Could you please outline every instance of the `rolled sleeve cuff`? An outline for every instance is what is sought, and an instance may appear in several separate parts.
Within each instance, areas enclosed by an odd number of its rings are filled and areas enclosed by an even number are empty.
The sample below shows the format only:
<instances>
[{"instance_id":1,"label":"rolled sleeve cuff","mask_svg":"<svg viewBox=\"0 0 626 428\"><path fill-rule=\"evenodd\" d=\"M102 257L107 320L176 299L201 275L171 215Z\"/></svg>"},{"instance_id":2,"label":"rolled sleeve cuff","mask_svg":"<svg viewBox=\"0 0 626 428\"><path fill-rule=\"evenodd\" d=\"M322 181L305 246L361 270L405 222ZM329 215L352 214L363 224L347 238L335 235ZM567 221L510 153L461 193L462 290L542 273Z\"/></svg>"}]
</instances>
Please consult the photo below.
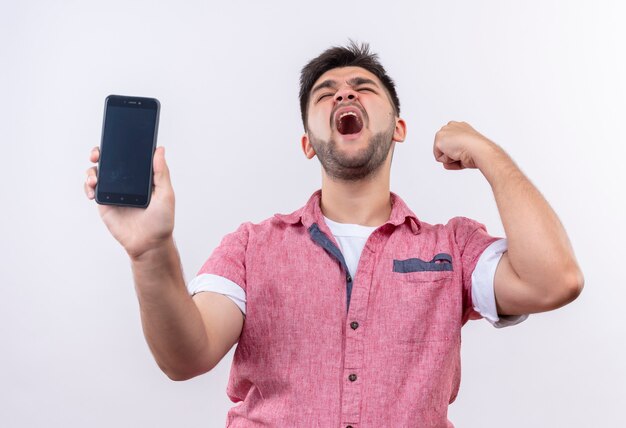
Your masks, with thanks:
<instances>
[{"instance_id":1,"label":"rolled sleeve cuff","mask_svg":"<svg viewBox=\"0 0 626 428\"><path fill-rule=\"evenodd\" d=\"M245 317L246 313L246 294L242 287L227 278L218 275L210 274L200 274L193 279L187 286L188 291L192 295L202 292L209 291L218 293L230 298L239 308Z\"/></svg>"},{"instance_id":2,"label":"rolled sleeve cuff","mask_svg":"<svg viewBox=\"0 0 626 428\"><path fill-rule=\"evenodd\" d=\"M499 316L497 312L495 297L495 273L502 255L508 248L506 238L495 241L486 248L481 255L471 276L472 282L471 290L473 306L475 311L497 328L512 326L520 323L527 319L529 315L509 316Z\"/></svg>"}]
</instances>

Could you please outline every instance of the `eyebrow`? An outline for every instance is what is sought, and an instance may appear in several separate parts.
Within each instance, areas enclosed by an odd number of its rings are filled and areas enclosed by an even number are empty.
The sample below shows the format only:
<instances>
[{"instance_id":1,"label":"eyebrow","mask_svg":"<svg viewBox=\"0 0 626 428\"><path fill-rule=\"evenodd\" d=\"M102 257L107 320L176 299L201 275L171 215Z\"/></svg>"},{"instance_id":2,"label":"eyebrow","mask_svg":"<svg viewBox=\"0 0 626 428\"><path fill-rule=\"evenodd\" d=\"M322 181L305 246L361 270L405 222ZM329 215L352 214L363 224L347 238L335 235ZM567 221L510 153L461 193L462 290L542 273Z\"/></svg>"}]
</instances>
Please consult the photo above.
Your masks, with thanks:
<instances>
[{"instance_id":1,"label":"eyebrow","mask_svg":"<svg viewBox=\"0 0 626 428\"><path fill-rule=\"evenodd\" d=\"M348 83L351 86L358 86L366 84L370 84L375 86L378 87L378 86L375 81L371 80L371 79L359 77L356 77L349 80Z\"/></svg>"},{"instance_id":2,"label":"eyebrow","mask_svg":"<svg viewBox=\"0 0 626 428\"><path fill-rule=\"evenodd\" d=\"M360 77L355 77L347 81L348 84L353 87L358 86L365 84L370 84L374 86L379 87L377 83L371 79ZM326 88L335 88L337 84L336 80L328 79L315 86L311 92L311 95L320 90Z\"/></svg>"}]
</instances>

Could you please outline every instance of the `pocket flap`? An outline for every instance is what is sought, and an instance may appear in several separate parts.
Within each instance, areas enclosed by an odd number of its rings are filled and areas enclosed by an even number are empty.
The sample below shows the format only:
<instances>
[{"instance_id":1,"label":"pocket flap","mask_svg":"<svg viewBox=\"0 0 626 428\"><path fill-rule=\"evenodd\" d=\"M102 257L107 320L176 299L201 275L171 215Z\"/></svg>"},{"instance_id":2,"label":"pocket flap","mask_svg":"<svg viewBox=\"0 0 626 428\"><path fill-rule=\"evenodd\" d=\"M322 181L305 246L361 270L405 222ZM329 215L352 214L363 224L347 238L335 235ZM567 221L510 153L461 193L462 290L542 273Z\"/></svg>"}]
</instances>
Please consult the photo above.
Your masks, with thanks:
<instances>
[{"instance_id":1,"label":"pocket flap","mask_svg":"<svg viewBox=\"0 0 626 428\"><path fill-rule=\"evenodd\" d=\"M431 261L427 261L417 258L412 258L404 260L393 259L393 272L402 273L432 271L453 271L452 258L449 254L444 253L436 254Z\"/></svg>"}]
</instances>

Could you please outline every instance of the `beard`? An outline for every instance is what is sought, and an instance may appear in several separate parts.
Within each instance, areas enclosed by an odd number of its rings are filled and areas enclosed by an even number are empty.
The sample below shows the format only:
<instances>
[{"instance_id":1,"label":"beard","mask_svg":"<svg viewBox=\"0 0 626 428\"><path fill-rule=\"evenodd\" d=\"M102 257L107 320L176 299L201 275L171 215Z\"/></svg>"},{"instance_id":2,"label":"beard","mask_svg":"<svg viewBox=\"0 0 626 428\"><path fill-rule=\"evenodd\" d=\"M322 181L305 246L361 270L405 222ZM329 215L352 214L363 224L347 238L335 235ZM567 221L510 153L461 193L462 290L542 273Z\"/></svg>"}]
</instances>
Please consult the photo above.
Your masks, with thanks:
<instances>
[{"instance_id":1,"label":"beard","mask_svg":"<svg viewBox=\"0 0 626 428\"><path fill-rule=\"evenodd\" d=\"M328 176L333 179L341 181L355 181L364 179L373 176L382 166L386 159L393 141L393 136L395 129L395 121L392 121L390 127L386 130L373 135L369 140L367 146L363 149L352 155L348 155L342 152L338 147L338 143L332 139L325 141L317 137L309 130L309 139L323 168Z\"/></svg>"}]
</instances>

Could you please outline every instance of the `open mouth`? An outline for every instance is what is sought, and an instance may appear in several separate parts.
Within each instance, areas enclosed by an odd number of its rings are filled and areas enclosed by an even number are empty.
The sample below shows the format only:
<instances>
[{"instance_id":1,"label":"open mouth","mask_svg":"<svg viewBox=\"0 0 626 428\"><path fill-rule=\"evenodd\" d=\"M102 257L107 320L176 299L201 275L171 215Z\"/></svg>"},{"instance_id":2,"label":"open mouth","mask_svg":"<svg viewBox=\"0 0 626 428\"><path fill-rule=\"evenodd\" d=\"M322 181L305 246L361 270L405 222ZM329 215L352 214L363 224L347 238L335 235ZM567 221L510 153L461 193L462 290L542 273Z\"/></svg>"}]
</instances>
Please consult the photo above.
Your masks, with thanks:
<instances>
[{"instance_id":1,"label":"open mouth","mask_svg":"<svg viewBox=\"0 0 626 428\"><path fill-rule=\"evenodd\" d=\"M360 114L356 111L352 110L348 110L339 113L336 117L335 121L337 130L340 134L345 135L349 135L358 134L362 130L363 126L363 121Z\"/></svg>"}]
</instances>

